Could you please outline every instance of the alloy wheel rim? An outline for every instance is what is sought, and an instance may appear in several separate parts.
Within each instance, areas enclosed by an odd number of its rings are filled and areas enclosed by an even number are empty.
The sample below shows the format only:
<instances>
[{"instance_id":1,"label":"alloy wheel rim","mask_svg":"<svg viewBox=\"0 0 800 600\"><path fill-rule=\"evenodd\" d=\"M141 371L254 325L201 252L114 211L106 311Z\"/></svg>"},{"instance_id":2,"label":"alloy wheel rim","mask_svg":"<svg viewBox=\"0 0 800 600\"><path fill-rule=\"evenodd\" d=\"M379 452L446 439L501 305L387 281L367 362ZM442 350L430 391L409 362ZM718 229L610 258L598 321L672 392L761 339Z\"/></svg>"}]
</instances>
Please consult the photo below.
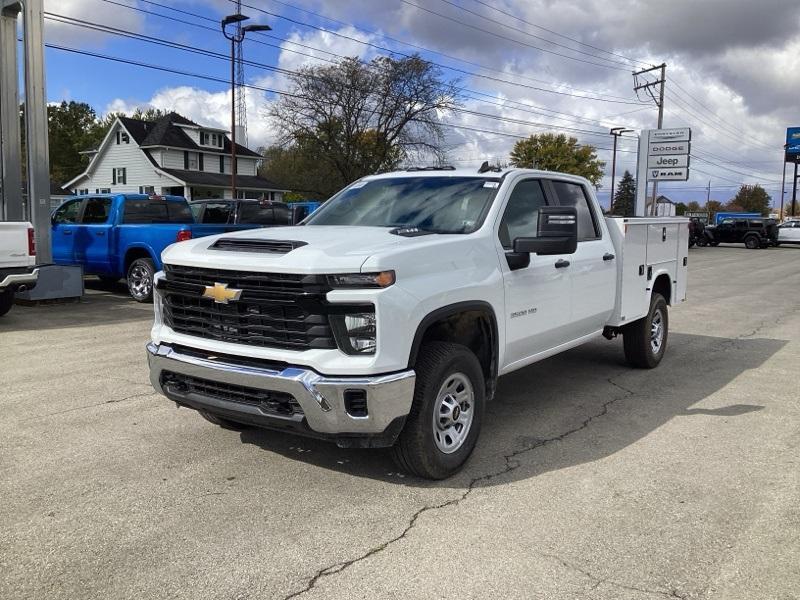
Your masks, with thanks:
<instances>
[{"instance_id":1,"label":"alloy wheel rim","mask_svg":"<svg viewBox=\"0 0 800 600\"><path fill-rule=\"evenodd\" d=\"M149 270L145 267L137 264L131 271L130 281L129 285L131 292L135 297L139 298L149 296L151 289L151 282Z\"/></svg>"},{"instance_id":2,"label":"alloy wheel rim","mask_svg":"<svg viewBox=\"0 0 800 600\"><path fill-rule=\"evenodd\" d=\"M651 320L650 343L653 354L658 354L662 347L664 339L664 325L663 316L661 311L659 308L654 314Z\"/></svg>"},{"instance_id":3,"label":"alloy wheel rim","mask_svg":"<svg viewBox=\"0 0 800 600\"><path fill-rule=\"evenodd\" d=\"M438 449L445 454L452 454L462 447L468 436L473 422L475 397L473 387L468 377L462 373L456 373L447 377L440 388L435 402L432 423L434 440Z\"/></svg>"}]
</instances>

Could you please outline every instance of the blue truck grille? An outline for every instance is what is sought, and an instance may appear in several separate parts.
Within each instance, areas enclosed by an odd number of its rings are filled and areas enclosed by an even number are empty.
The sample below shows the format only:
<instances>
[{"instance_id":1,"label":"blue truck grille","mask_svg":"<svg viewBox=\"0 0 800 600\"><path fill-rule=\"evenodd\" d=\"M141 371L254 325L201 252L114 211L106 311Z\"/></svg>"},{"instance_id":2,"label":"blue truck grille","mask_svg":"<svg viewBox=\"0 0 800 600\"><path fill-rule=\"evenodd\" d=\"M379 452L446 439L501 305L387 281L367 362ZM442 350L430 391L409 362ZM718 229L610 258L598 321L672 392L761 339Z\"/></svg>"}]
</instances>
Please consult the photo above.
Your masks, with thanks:
<instances>
[{"instance_id":1,"label":"blue truck grille","mask_svg":"<svg viewBox=\"0 0 800 600\"><path fill-rule=\"evenodd\" d=\"M178 333L226 342L264 347L298 350L337 348L327 314L325 295L330 289L325 276L292 274L261 273L165 265L165 279L161 281L159 287L163 295L164 323ZM241 290L239 298L226 304L204 296L205 289L217 284L226 285L228 289Z\"/></svg>"}]
</instances>

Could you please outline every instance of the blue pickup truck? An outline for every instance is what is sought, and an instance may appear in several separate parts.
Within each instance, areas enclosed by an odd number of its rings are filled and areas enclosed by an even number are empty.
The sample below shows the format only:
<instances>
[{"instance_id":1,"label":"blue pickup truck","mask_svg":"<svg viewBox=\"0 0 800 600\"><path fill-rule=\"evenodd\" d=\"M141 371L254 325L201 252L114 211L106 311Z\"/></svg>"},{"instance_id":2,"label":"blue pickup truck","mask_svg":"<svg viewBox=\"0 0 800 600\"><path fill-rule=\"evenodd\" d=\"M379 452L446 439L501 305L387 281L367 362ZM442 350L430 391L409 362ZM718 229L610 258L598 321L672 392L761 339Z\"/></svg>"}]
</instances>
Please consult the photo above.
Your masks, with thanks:
<instances>
[{"instance_id":1,"label":"blue pickup truck","mask_svg":"<svg viewBox=\"0 0 800 600\"><path fill-rule=\"evenodd\" d=\"M100 194L71 198L62 203L52 214L52 245L54 262L58 264L82 265L85 273L96 275L103 281L115 282L122 278L126 279L130 295L140 303L152 300L153 274L162 268L160 257L163 250L171 244L196 237L258 227L254 224L196 224L187 200L179 196L150 196L139 194Z\"/></svg>"}]
</instances>

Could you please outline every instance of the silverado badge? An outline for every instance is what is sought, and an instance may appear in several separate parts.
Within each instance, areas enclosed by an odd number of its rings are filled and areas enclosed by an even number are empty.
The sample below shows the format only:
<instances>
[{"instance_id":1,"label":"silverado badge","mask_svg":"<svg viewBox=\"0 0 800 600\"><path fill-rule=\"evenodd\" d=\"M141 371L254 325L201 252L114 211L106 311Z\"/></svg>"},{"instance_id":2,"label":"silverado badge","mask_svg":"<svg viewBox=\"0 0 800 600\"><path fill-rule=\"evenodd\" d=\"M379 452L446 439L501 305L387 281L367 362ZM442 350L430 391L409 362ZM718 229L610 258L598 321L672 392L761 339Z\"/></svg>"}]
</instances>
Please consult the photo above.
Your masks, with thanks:
<instances>
[{"instance_id":1,"label":"silverado badge","mask_svg":"<svg viewBox=\"0 0 800 600\"><path fill-rule=\"evenodd\" d=\"M239 299L243 291L239 289L229 289L228 284L215 282L214 286L206 286L202 297L213 299L215 303L227 304L231 301L235 301Z\"/></svg>"}]
</instances>

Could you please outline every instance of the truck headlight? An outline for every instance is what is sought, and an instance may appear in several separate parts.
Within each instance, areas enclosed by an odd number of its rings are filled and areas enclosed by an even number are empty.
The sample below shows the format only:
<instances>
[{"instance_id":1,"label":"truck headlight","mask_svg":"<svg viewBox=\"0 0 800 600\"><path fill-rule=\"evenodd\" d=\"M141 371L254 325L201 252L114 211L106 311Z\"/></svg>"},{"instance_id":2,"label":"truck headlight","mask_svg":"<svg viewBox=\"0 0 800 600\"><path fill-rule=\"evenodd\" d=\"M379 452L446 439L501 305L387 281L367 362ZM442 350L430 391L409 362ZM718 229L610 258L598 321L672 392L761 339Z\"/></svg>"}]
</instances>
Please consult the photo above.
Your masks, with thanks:
<instances>
[{"instance_id":1,"label":"truck headlight","mask_svg":"<svg viewBox=\"0 0 800 600\"><path fill-rule=\"evenodd\" d=\"M376 320L374 312L359 312L331 316L333 328L337 343L342 351L350 355L374 354L376 347Z\"/></svg>"},{"instance_id":2,"label":"truck headlight","mask_svg":"<svg viewBox=\"0 0 800 600\"><path fill-rule=\"evenodd\" d=\"M393 285L395 281L395 271L383 271L375 273L362 273L340 274L329 275L328 280L331 287L338 288L384 288Z\"/></svg>"}]
</instances>

